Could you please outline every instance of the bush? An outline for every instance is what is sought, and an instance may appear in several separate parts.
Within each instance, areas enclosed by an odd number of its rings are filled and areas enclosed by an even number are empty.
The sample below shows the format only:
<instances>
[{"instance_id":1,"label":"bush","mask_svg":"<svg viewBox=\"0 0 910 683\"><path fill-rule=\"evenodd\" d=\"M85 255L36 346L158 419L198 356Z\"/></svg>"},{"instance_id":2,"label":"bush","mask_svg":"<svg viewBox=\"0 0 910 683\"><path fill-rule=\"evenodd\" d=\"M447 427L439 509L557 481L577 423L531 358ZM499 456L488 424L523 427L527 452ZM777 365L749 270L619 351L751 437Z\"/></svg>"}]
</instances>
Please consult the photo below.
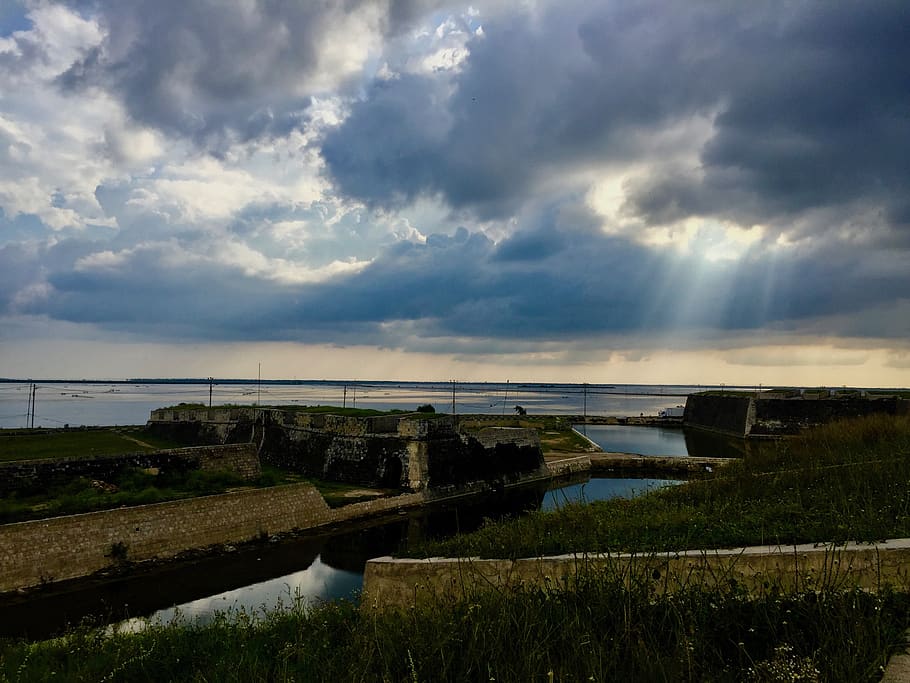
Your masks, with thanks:
<instances>
[{"instance_id":1,"label":"bush","mask_svg":"<svg viewBox=\"0 0 910 683\"><path fill-rule=\"evenodd\" d=\"M416 412L421 413L436 413L434 406L430 404L424 404L417 407Z\"/></svg>"}]
</instances>

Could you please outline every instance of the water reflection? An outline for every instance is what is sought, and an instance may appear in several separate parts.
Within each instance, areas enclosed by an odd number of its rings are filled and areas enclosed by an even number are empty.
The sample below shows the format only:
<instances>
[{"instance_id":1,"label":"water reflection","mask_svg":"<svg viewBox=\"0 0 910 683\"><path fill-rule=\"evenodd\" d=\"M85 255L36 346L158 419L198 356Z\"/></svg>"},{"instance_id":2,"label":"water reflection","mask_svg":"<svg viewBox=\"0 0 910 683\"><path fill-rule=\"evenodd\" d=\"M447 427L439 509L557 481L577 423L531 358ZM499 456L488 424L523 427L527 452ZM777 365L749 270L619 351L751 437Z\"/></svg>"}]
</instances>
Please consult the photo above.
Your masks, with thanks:
<instances>
[{"instance_id":1,"label":"water reflection","mask_svg":"<svg viewBox=\"0 0 910 683\"><path fill-rule=\"evenodd\" d=\"M686 442L682 429L670 428L618 425L579 425L575 427L607 452L632 453L644 455L688 456Z\"/></svg>"},{"instance_id":2,"label":"water reflection","mask_svg":"<svg viewBox=\"0 0 910 683\"><path fill-rule=\"evenodd\" d=\"M680 483L678 480L673 480L646 478L593 478L587 481L562 487L547 492L544 498L542 510L551 510L560 508L570 503L587 502L617 498L623 498L630 499L656 489Z\"/></svg>"},{"instance_id":3,"label":"water reflection","mask_svg":"<svg viewBox=\"0 0 910 683\"><path fill-rule=\"evenodd\" d=\"M166 624L176 620L198 624L210 623L217 613L231 614L241 612L255 618L265 616L271 611L317 600L347 597L352 599L362 587L363 569L352 571L330 566L322 561L321 556L317 556L307 568L282 576L187 602L157 611L148 617L128 619L114 627L119 631L138 631L150 624Z\"/></svg>"},{"instance_id":4,"label":"water reflection","mask_svg":"<svg viewBox=\"0 0 910 683\"><path fill-rule=\"evenodd\" d=\"M589 425L579 424L574 427L607 452L629 453L642 455L665 456L726 457L743 457L746 453L748 445L745 439L739 439L700 430L646 426L618 425Z\"/></svg>"}]
</instances>

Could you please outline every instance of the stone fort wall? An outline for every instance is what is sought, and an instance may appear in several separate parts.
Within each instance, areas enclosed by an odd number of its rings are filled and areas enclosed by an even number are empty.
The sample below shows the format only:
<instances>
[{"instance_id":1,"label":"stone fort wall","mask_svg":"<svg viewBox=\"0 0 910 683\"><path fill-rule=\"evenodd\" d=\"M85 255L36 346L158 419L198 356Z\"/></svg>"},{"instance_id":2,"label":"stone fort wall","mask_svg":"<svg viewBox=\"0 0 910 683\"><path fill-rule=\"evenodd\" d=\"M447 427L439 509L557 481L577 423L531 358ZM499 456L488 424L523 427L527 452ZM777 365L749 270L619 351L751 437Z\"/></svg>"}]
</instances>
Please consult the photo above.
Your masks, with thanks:
<instances>
[{"instance_id":1,"label":"stone fort wall","mask_svg":"<svg viewBox=\"0 0 910 683\"><path fill-rule=\"evenodd\" d=\"M733 394L692 394L687 399L684 418L684 426L714 431L739 437L782 436L797 434L803 429L841 419L878 414L903 415L910 414L910 401L895 397L860 398L856 397L820 398L749 396Z\"/></svg>"},{"instance_id":2,"label":"stone fort wall","mask_svg":"<svg viewBox=\"0 0 910 683\"><path fill-rule=\"evenodd\" d=\"M423 494L410 494L354 504L335 509L329 508L317 490L311 484L295 484L162 503L11 524L0 526L0 593L88 575L121 563L171 558L186 550L247 541L274 534L317 527L422 504Z\"/></svg>"},{"instance_id":3,"label":"stone fort wall","mask_svg":"<svg viewBox=\"0 0 910 683\"><path fill-rule=\"evenodd\" d=\"M408 489L414 491L436 486L463 485L474 481L511 479L522 474L542 470L543 459L536 430L486 428L475 434L460 434L454 416L427 416L416 414L357 417L263 408L225 408L221 409L165 409L152 411L147 427L154 433L195 443L228 443L235 439L256 442L262 461L315 478L372 487Z\"/></svg>"}]
</instances>

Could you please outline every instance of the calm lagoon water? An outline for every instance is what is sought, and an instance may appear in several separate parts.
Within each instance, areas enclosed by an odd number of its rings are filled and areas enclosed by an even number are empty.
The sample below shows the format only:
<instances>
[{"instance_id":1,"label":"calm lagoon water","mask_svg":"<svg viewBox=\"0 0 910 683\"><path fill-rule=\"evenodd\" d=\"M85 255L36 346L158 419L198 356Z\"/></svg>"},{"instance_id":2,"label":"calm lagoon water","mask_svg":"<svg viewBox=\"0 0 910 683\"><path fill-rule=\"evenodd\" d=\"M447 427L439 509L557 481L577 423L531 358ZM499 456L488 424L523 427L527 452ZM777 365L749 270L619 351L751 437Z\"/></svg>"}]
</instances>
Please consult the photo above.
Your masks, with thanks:
<instances>
[{"instance_id":1,"label":"calm lagoon water","mask_svg":"<svg viewBox=\"0 0 910 683\"><path fill-rule=\"evenodd\" d=\"M643 455L678 456L685 456L689 455L684 432L681 428L667 428L644 426L612 425L576 425L575 429L586 436L607 452L631 453Z\"/></svg>"},{"instance_id":2,"label":"calm lagoon water","mask_svg":"<svg viewBox=\"0 0 910 683\"><path fill-rule=\"evenodd\" d=\"M647 426L613 425L580 425L575 425L575 429L589 438L606 452L614 452L661 456L732 457L743 457L750 448L745 440L698 430L685 430L681 428L666 428Z\"/></svg>"},{"instance_id":3,"label":"calm lagoon water","mask_svg":"<svg viewBox=\"0 0 910 683\"><path fill-rule=\"evenodd\" d=\"M683 403L687 394L711 387L695 386L474 383L457 383L455 393L457 413L513 414L515 405L520 405L531 414L576 414L625 416L656 415L661 409ZM209 404L209 386L207 382L189 383L103 383L37 382L35 409L35 426L126 425L145 424L151 410L183 402ZM213 405L231 404L296 405L344 405L364 408L409 410L428 402L441 412L451 412L453 384L445 382L384 382L302 381L292 383L215 383L212 395ZM0 428L27 427L30 382L1 382L0 387Z\"/></svg>"}]
</instances>

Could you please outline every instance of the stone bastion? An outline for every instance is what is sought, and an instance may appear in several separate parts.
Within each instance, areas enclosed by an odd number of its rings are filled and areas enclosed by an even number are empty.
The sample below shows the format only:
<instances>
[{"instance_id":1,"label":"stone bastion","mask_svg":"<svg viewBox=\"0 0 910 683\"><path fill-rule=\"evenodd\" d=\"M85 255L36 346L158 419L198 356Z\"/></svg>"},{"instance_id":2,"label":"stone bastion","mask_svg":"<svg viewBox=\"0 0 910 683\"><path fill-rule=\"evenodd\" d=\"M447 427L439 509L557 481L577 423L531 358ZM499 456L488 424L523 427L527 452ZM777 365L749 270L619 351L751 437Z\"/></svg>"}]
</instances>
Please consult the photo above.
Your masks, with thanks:
<instances>
[{"instance_id":1,"label":"stone bastion","mask_svg":"<svg viewBox=\"0 0 910 683\"><path fill-rule=\"evenodd\" d=\"M538 435L534 429L492 427L469 433L459 430L457 417L446 415L427 416L419 413L359 417L268 408L243 407L203 409L161 409L152 411L146 428L161 436L196 445L208 445L250 442L256 444L261 462L327 481L335 481L371 487L420 491L429 488L458 486L479 481L507 484L536 472L544 475L546 471Z\"/></svg>"}]
</instances>

